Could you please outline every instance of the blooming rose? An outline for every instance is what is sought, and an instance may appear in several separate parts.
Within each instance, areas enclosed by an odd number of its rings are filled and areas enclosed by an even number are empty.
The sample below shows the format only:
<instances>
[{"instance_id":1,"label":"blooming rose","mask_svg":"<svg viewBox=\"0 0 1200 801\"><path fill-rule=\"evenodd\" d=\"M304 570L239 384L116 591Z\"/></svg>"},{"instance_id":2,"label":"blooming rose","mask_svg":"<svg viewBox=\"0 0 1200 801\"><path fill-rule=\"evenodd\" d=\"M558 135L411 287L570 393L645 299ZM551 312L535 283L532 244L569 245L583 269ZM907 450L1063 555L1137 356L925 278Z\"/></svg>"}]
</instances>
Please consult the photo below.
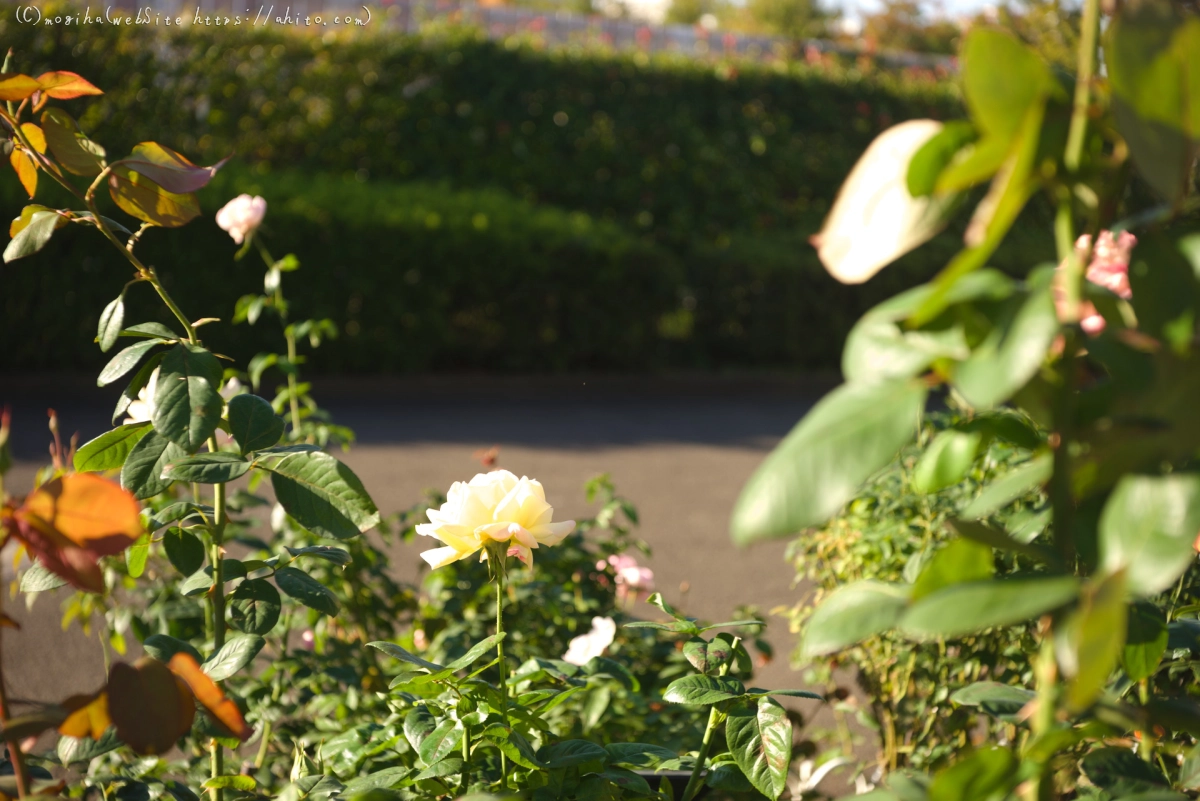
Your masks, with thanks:
<instances>
[{"instance_id":1,"label":"blooming rose","mask_svg":"<svg viewBox=\"0 0 1200 801\"><path fill-rule=\"evenodd\" d=\"M440 509L427 511L430 523L416 526L416 533L443 541L445 547L425 551L421 555L434 569L465 558L486 548L490 542L509 543L508 555L515 556L528 565L532 565L534 548L557 545L576 526L573 520L552 523L553 507L547 503L542 485L538 481L523 477L519 479L506 469L476 475L470 482L454 482L447 495L447 501ZM480 558L486 558L486 550Z\"/></svg>"},{"instance_id":2,"label":"blooming rose","mask_svg":"<svg viewBox=\"0 0 1200 801\"><path fill-rule=\"evenodd\" d=\"M136 399L131 401L127 409L127 416L123 422L125 424L130 424L151 421L155 409L154 400L159 373L159 369L155 368L150 375L146 385L139 391Z\"/></svg>"},{"instance_id":3,"label":"blooming rose","mask_svg":"<svg viewBox=\"0 0 1200 801\"><path fill-rule=\"evenodd\" d=\"M655 588L653 571L647 567L639 565L633 557L623 554L618 555L610 555L607 560L598 562L596 566L598 570L603 570L610 565L615 573L615 582L617 586L617 596L620 601L624 602L631 599L635 600L649 595Z\"/></svg>"},{"instance_id":4,"label":"blooming rose","mask_svg":"<svg viewBox=\"0 0 1200 801\"><path fill-rule=\"evenodd\" d=\"M217 212L216 221L219 227L228 232L235 242L240 245L250 235L256 230L264 218L267 206L265 199L260 196L251 196L247 194L242 194L230 201Z\"/></svg>"},{"instance_id":5,"label":"blooming rose","mask_svg":"<svg viewBox=\"0 0 1200 801\"><path fill-rule=\"evenodd\" d=\"M563 656L563 661L573 664L582 666L595 657L602 655L604 651L614 640L616 628L614 619L606 617L594 617L592 621L592 630L585 634L574 638L570 641L568 652Z\"/></svg>"},{"instance_id":6,"label":"blooming rose","mask_svg":"<svg viewBox=\"0 0 1200 801\"><path fill-rule=\"evenodd\" d=\"M1092 253L1092 259L1085 274L1087 280L1111 291L1119 297L1126 300L1133 296L1128 274L1131 253L1137 242L1136 236L1128 232L1122 232L1116 237L1107 229L1100 233ZM1106 327L1106 321L1091 302L1083 301L1080 308L1080 325L1089 336L1099 335ZM1082 259L1091 245L1091 237L1085 234L1079 237L1076 243L1076 253ZM1063 293L1056 291L1056 302L1060 317L1064 316Z\"/></svg>"}]
</instances>

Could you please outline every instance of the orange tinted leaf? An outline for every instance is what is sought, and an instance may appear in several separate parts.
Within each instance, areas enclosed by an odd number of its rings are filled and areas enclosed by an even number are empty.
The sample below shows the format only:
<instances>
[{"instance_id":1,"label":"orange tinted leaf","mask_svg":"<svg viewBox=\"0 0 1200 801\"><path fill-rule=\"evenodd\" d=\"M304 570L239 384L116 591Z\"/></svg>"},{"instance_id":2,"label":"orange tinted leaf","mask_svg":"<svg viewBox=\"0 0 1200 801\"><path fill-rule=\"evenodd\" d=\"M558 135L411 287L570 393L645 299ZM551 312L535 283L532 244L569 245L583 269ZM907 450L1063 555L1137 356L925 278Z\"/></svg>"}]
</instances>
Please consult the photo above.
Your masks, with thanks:
<instances>
[{"instance_id":1,"label":"orange tinted leaf","mask_svg":"<svg viewBox=\"0 0 1200 801\"><path fill-rule=\"evenodd\" d=\"M46 138L42 129L36 124L27 122L20 125L21 131L29 142L38 153L45 153L47 148Z\"/></svg>"},{"instance_id":2,"label":"orange tinted leaf","mask_svg":"<svg viewBox=\"0 0 1200 801\"><path fill-rule=\"evenodd\" d=\"M37 168L36 164L27 153L19 149L14 149L10 154L10 162L20 181L28 194L32 198L36 191L38 181Z\"/></svg>"},{"instance_id":3,"label":"orange tinted leaf","mask_svg":"<svg viewBox=\"0 0 1200 801\"><path fill-rule=\"evenodd\" d=\"M143 221L164 227L180 227L200 215L200 210L197 198L192 194L179 194L168 191L150 179L126 167L114 165L109 180L109 187L112 198L123 211Z\"/></svg>"},{"instance_id":4,"label":"orange tinted leaf","mask_svg":"<svg viewBox=\"0 0 1200 801\"><path fill-rule=\"evenodd\" d=\"M46 72L37 78L38 87L52 98L61 100L72 99L86 95L99 95L104 93L88 81L75 73L67 71Z\"/></svg>"},{"instance_id":5,"label":"orange tinted leaf","mask_svg":"<svg viewBox=\"0 0 1200 801\"><path fill-rule=\"evenodd\" d=\"M5 613L0 613L0 627L6 628L10 628L19 630L21 627L19 623Z\"/></svg>"},{"instance_id":6,"label":"orange tinted leaf","mask_svg":"<svg viewBox=\"0 0 1200 801\"><path fill-rule=\"evenodd\" d=\"M38 212L54 211L48 207L36 204L32 204L24 207L20 216L12 221L9 231L10 237L14 237L28 226L32 221L33 215ZM60 224L56 224L56 228L68 223L64 217Z\"/></svg>"},{"instance_id":7,"label":"orange tinted leaf","mask_svg":"<svg viewBox=\"0 0 1200 801\"><path fill-rule=\"evenodd\" d=\"M195 712L195 706L187 689L163 663L150 657L144 657L132 665L118 663L112 668L108 685L108 714L117 729L117 736L135 751L142 754L162 754L171 748L178 739L190 730Z\"/></svg>"},{"instance_id":8,"label":"orange tinted leaf","mask_svg":"<svg viewBox=\"0 0 1200 801\"><path fill-rule=\"evenodd\" d=\"M61 705L69 714L58 728L60 734L77 738L90 737L94 740L98 740L112 723L108 711L108 693L102 690L90 695L76 695L65 700Z\"/></svg>"},{"instance_id":9,"label":"orange tinted leaf","mask_svg":"<svg viewBox=\"0 0 1200 801\"><path fill-rule=\"evenodd\" d=\"M206 674L202 671L194 658L183 652L178 652L172 658L169 664L170 669L184 681L195 697L215 719L223 725L235 736L242 740L248 739L254 731L248 726L236 704L224 694L220 687Z\"/></svg>"},{"instance_id":10,"label":"orange tinted leaf","mask_svg":"<svg viewBox=\"0 0 1200 801\"><path fill-rule=\"evenodd\" d=\"M39 82L32 77L22 74L8 74L0 73L0 101L19 101L28 98L41 88Z\"/></svg>"},{"instance_id":11,"label":"orange tinted leaf","mask_svg":"<svg viewBox=\"0 0 1200 801\"><path fill-rule=\"evenodd\" d=\"M138 504L133 495L116 484L92 473L69 474L43 485L28 496L17 516L39 521L65 537L73 544L86 548L101 556L120 553L143 533Z\"/></svg>"}]
</instances>

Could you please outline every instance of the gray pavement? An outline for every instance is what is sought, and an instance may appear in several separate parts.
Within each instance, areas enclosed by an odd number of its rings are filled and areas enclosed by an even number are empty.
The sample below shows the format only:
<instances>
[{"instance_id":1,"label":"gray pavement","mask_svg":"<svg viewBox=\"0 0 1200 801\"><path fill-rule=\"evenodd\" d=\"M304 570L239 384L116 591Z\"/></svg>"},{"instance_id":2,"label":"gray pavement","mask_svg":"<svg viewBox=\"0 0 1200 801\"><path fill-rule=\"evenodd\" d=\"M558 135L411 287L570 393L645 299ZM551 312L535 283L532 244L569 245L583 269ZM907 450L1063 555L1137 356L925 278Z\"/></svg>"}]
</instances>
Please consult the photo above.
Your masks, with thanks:
<instances>
[{"instance_id":1,"label":"gray pavement","mask_svg":"<svg viewBox=\"0 0 1200 801\"><path fill-rule=\"evenodd\" d=\"M638 505L642 523L639 534L654 548L649 563L667 600L704 619L722 618L738 604L756 604L763 612L796 603L803 590L792 586L794 573L783 557L786 544L780 541L738 550L727 534L729 514L742 485L762 459L833 381L825 379L703 378L649 379L581 378L327 379L314 390L340 423L354 427L360 440L343 459L357 472L384 514L411 506L430 488L445 490L453 481L467 479L481 468L472 455L479 448L500 445L500 466L541 480L558 517L588 516L583 483L600 472L610 473L619 492ZM45 408L53 404L58 411L64 433L79 431L83 442L105 430L115 394L73 379L0 380L0 401L14 404L14 452L19 464L8 480L13 492L23 491L46 451ZM96 685L102 659L96 639L84 640L76 628L64 633L57 624L57 604L43 598L21 632L5 635L4 665L15 696L39 699L52 698L47 663L70 675L74 690ZM759 674L762 686L797 686L801 677L786 664L795 641L783 620L773 619L768 634L778 657ZM393 557L402 578L415 579L421 566L418 547L400 546ZM812 715L816 702L802 702L798 708Z\"/></svg>"}]
</instances>

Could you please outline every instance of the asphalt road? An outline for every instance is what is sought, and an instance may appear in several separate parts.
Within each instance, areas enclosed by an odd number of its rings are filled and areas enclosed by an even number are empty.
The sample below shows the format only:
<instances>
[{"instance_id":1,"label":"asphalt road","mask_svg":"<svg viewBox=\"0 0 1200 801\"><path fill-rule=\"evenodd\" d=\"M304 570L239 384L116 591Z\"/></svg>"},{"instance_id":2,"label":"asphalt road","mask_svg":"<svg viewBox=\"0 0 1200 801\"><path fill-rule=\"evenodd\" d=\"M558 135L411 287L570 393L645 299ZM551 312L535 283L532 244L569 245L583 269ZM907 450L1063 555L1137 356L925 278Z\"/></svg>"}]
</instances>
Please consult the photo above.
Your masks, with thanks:
<instances>
[{"instance_id":1,"label":"asphalt road","mask_svg":"<svg viewBox=\"0 0 1200 801\"><path fill-rule=\"evenodd\" d=\"M793 586L794 571L784 560L785 542L773 542L739 550L728 539L728 518L741 486L772 447L831 384L820 379L430 379L321 381L315 391L339 422L355 428L359 441L343 459L357 472L384 514L411 506L430 488L444 489L481 469L473 454L477 449L499 445L501 467L541 480L559 519L589 515L582 488L587 478L609 472L619 492L637 504L641 517L640 534L654 550L648 562L666 599L702 619L724 618L739 604L756 604L763 612L794 604L804 591ZM64 633L59 626L57 603L45 597L24 618L22 632L5 632L3 659L13 696L45 701L96 686L103 671L97 639L85 639L76 625ZM64 434L78 430L83 442L105 430L115 394L73 379L0 380L0 401L14 404L14 454L18 463L7 482L15 494L25 490L37 465L46 462L45 408L56 407ZM757 681L765 687L795 687L802 677L787 666L794 639L783 620L774 619L767 631L778 657L763 669ZM412 579L423 566L416 547L399 546L393 558L401 577ZM800 702L799 708L812 715L817 702Z\"/></svg>"}]
</instances>

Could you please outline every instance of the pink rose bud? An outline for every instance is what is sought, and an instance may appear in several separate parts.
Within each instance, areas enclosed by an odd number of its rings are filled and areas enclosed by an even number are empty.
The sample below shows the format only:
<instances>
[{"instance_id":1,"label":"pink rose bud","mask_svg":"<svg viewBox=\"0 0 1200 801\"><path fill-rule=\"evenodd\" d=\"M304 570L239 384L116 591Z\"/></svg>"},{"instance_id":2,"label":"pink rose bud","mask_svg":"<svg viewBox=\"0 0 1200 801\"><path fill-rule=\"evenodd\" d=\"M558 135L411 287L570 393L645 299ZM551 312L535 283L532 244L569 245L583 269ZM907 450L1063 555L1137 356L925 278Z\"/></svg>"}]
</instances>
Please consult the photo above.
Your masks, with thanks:
<instances>
[{"instance_id":1,"label":"pink rose bud","mask_svg":"<svg viewBox=\"0 0 1200 801\"><path fill-rule=\"evenodd\" d=\"M265 215L267 204L264 198L247 194L242 194L230 201L216 213L216 221L219 227L228 232L235 242L240 245L259 227Z\"/></svg>"}]
</instances>

